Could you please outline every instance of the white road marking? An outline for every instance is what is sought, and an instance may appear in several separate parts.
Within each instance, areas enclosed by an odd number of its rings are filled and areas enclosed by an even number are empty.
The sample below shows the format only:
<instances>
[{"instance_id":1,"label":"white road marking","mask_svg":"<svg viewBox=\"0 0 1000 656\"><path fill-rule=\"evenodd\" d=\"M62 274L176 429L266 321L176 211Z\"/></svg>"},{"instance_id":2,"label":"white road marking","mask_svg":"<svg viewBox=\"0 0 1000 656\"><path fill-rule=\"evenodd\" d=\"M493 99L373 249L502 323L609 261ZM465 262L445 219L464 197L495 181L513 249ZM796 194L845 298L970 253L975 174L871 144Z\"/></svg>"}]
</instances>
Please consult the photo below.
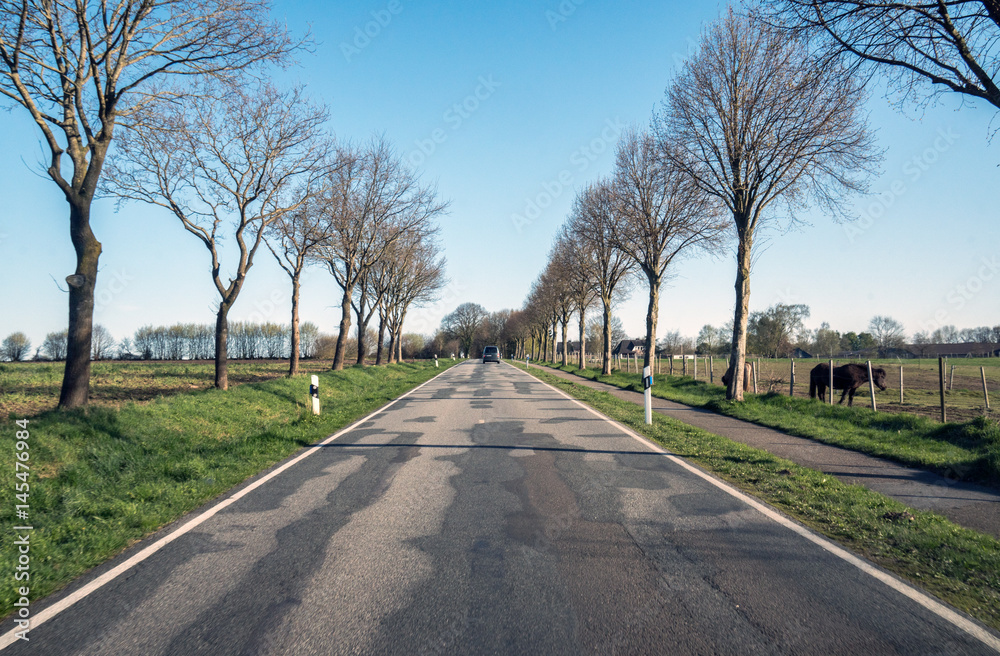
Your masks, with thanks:
<instances>
[{"instance_id":1,"label":"white road marking","mask_svg":"<svg viewBox=\"0 0 1000 656\"><path fill-rule=\"evenodd\" d=\"M596 416L601 418L644 445L718 488L754 508L770 519L796 533L876 579L977 639L995 651L1000 652L1000 638L969 619L961 615L937 600L846 550L828 539L817 534L750 496L666 451L660 446L577 399L537 378L541 383Z\"/></svg>"},{"instance_id":2,"label":"white road marking","mask_svg":"<svg viewBox=\"0 0 1000 656\"><path fill-rule=\"evenodd\" d=\"M176 530L158 540L74 592L31 617L30 630L34 630L39 626L99 589L119 576L213 516L294 465L320 450L318 446L326 445L378 414L385 411L400 400L413 393L451 369L446 369L430 379L327 438L318 444L310 447L298 456L218 504L196 516ZM23 630L17 627L0 637L0 651L19 640L16 635Z\"/></svg>"}]
</instances>

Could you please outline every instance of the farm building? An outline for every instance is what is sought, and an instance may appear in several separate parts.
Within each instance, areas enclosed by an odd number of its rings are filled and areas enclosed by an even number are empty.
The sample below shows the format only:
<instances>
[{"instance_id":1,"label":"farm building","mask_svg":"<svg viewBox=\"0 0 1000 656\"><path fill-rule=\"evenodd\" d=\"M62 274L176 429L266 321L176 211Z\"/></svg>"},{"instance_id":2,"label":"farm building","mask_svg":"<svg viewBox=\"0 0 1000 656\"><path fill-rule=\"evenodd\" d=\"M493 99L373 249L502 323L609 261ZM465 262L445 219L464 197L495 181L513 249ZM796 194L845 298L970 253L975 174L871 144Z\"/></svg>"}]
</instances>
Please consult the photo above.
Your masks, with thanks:
<instances>
[{"instance_id":1,"label":"farm building","mask_svg":"<svg viewBox=\"0 0 1000 656\"><path fill-rule=\"evenodd\" d=\"M616 356L620 355L627 356L639 356L644 354L644 342L637 340L623 340L613 349L612 354Z\"/></svg>"},{"instance_id":2,"label":"farm building","mask_svg":"<svg viewBox=\"0 0 1000 656\"><path fill-rule=\"evenodd\" d=\"M569 355L573 355L579 352L579 341L568 341L568 346L567 350ZM560 341L556 343L556 354L561 356L562 352L562 342Z\"/></svg>"},{"instance_id":3,"label":"farm building","mask_svg":"<svg viewBox=\"0 0 1000 656\"><path fill-rule=\"evenodd\" d=\"M911 354L909 357L924 358L930 358L945 357L949 358L984 357L1000 357L1000 344L969 342L965 343L943 344L916 344L906 345L905 350Z\"/></svg>"}]
</instances>

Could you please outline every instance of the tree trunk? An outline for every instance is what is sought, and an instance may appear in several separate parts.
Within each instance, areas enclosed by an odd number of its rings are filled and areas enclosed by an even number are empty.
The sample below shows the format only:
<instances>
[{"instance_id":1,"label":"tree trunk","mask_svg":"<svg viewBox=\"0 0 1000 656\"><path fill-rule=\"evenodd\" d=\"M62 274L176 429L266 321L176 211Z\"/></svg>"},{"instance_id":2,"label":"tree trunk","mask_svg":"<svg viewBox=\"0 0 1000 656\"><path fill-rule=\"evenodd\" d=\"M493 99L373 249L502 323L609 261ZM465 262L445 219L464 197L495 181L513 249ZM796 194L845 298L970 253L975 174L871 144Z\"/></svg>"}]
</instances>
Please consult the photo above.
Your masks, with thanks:
<instances>
[{"instance_id":1,"label":"tree trunk","mask_svg":"<svg viewBox=\"0 0 1000 656\"><path fill-rule=\"evenodd\" d=\"M353 290L345 289L342 301L342 317L340 323L335 355L332 370L342 370L344 366L344 361L347 341L351 324L351 299Z\"/></svg>"},{"instance_id":2,"label":"tree trunk","mask_svg":"<svg viewBox=\"0 0 1000 656\"><path fill-rule=\"evenodd\" d=\"M658 318L659 300L661 281L659 276L651 276L647 274L649 286L649 298L646 321L646 329L645 350L643 367L651 366L651 360L655 352L656 344L656 333Z\"/></svg>"},{"instance_id":3,"label":"tree trunk","mask_svg":"<svg viewBox=\"0 0 1000 656\"><path fill-rule=\"evenodd\" d=\"M70 203L70 226L71 238L77 257L75 276L69 286L69 312L66 360L60 396L59 409L70 409L86 405L89 399L94 298L99 257L103 249L91 230L89 222L91 198L84 198Z\"/></svg>"},{"instance_id":4,"label":"tree trunk","mask_svg":"<svg viewBox=\"0 0 1000 656\"><path fill-rule=\"evenodd\" d=\"M737 256L736 301L732 344L731 348L729 373L730 383L727 389L726 397L730 400L743 401L744 397L743 391L744 366L746 354L747 327L749 314L750 274L752 236L740 230Z\"/></svg>"},{"instance_id":5,"label":"tree trunk","mask_svg":"<svg viewBox=\"0 0 1000 656\"><path fill-rule=\"evenodd\" d=\"M291 330L289 377L293 377L299 374L299 370L300 331L299 322L299 307L300 281L297 273L292 279L292 307Z\"/></svg>"},{"instance_id":6,"label":"tree trunk","mask_svg":"<svg viewBox=\"0 0 1000 656\"><path fill-rule=\"evenodd\" d=\"M568 349L568 323L569 319L568 315L564 315L562 319L562 350L563 348L562 357L562 366L567 367Z\"/></svg>"},{"instance_id":7,"label":"tree trunk","mask_svg":"<svg viewBox=\"0 0 1000 656\"><path fill-rule=\"evenodd\" d=\"M223 302L220 305L217 316L215 342L216 346L215 361L215 388L223 390L228 390L228 368L227 351L228 329L228 313L230 306Z\"/></svg>"},{"instance_id":8,"label":"tree trunk","mask_svg":"<svg viewBox=\"0 0 1000 656\"><path fill-rule=\"evenodd\" d=\"M586 369L585 348L585 329L586 309L582 307L579 311L579 337L580 341L579 362L579 369L582 370Z\"/></svg>"},{"instance_id":9,"label":"tree trunk","mask_svg":"<svg viewBox=\"0 0 1000 656\"><path fill-rule=\"evenodd\" d=\"M611 306L610 299L603 299L603 355L602 374L607 375L611 374Z\"/></svg>"},{"instance_id":10,"label":"tree trunk","mask_svg":"<svg viewBox=\"0 0 1000 656\"><path fill-rule=\"evenodd\" d=\"M386 323L385 319L380 313L378 333L376 363L377 367L383 364L384 354L384 343Z\"/></svg>"}]
</instances>

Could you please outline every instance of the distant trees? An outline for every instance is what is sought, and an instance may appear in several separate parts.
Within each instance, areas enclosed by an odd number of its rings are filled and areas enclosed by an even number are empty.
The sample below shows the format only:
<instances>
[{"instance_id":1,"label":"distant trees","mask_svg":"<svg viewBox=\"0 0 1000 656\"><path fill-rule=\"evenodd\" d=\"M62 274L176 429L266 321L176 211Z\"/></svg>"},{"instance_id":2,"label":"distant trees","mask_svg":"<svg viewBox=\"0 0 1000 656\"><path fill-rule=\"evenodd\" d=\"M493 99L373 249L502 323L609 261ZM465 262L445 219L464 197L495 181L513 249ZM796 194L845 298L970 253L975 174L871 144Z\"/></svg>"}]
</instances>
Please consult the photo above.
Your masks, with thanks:
<instances>
[{"instance_id":1,"label":"distant trees","mask_svg":"<svg viewBox=\"0 0 1000 656\"><path fill-rule=\"evenodd\" d=\"M31 343L28 337L22 332L16 332L7 336L0 345L0 352L5 360L15 362L26 359L31 347Z\"/></svg>"},{"instance_id":2,"label":"distant trees","mask_svg":"<svg viewBox=\"0 0 1000 656\"><path fill-rule=\"evenodd\" d=\"M776 358L786 356L792 347L792 341L795 334L803 328L804 320L810 316L809 306L778 303L764 310L751 313L748 322L748 351L766 357Z\"/></svg>"},{"instance_id":3,"label":"distant trees","mask_svg":"<svg viewBox=\"0 0 1000 656\"><path fill-rule=\"evenodd\" d=\"M432 187L421 185L415 173L384 138L374 138L363 148L351 146L342 148L338 156L338 165L331 175L322 199L324 215L331 237L319 251L318 257L325 263L341 289L341 319L333 368L338 370L343 368L346 344L351 326L352 303L359 286L377 262L382 262L391 248L404 235L429 235L434 233L433 220L447 209L447 204L438 200L436 192ZM366 299L363 315L371 311Z\"/></svg>"},{"instance_id":4,"label":"distant trees","mask_svg":"<svg viewBox=\"0 0 1000 656\"><path fill-rule=\"evenodd\" d=\"M1000 56L996 47L1000 34L1000 5L994 0L975 2L892 3L852 0L772 0L767 3L773 18L793 35L806 37L823 62L846 61L849 65L867 68L870 76L888 80L892 89L904 98L920 104L948 91L984 100L1000 110L1000 89L997 77L1000 73Z\"/></svg>"},{"instance_id":5,"label":"distant trees","mask_svg":"<svg viewBox=\"0 0 1000 656\"><path fill-rule=\"evenodd\" d=\"M475 303L468 302L460 305L452 312L443 317L441 324L442 329L449 337L457 340L465 357L472 357L472 348L477 336L481 333L484 321L488 318L488 313L482 306Z\"/></svg>"},{"instance_id":6,"label":"distant trees","mask_svg":"<svg viewBox=\"0 0 1000 656\"><path fill-rule=\"evenodd\" d=\"M328 149L320 128L326 117L326 109L308 103L299 89L283 92L266 83L243 88L213 85L184 104L160 104L142 113L143 131L126 133L119 141L119 155L109 166L104 188L121 198L141 201L168 209L207 249L211 258L211 277L220 298L216 316L215 387L228 389L227 349L229 312L239 296L269 225L286 213L300 208L307 199L293 190L312 187L308 180L323 173ZM236 259L224 273L219 245L225 235L236 245Z\"/></svg>"},{"instance_id":7,"label":"distant trees","mask_svg":"<svg viewBox=\"0 0 1000 656\"><path fill-rule=\"evenodd\" d=\"M69 315L66 359L59 408L74 408L88 403L94 298L101 245L91 228L90 212L116 127L142 128L137 114L157 98L181 103L185 89L167 81L175 77L234 77L238 72L260 63L285 62L295 46L282 24L269 21L266 3L222 0L125 0L97 5L85 2L25 0L0 3L0 97L27 110L38 128L50 155L45 171L61 191L69 206L69 232L76 256L75 272L66 278L69 286Z\"/></svg>"},{"instance_id":8,"label":"distant trees","mask_svg":"<svg viewBox=\"0 0 1000 656\"><path fill-rule=\"evenodd\" d=\"M580 260L581 265L587 267L587 274L603 309L602 374L611 373L612 328L611 323L613 305L629 294L629 275L633 272L634 260L620 248L616 233L620 224L620 216L617 212L614 194L609 180L601 180L584 188L576 197L567 225L568 232L586 253Z\"/></svg>"},{"instance_id":9,"label":"distant trees","mask_svg":"<svg viewBox=\"0 0 1000 656\"><path fill-rule=\"evenodd\" d=\"M876 315L871 320L868 327L870 332L874 338L877 346L880 357L884 357L889 350L903 347L905 343L905 334L903 325L891 317L882 315Z\"/></svg>"},{"instance_id":10,"label":"distant trees","mask_svg":"<svg viewBox=\"0 0 1000 656\"><path fill-rule=\"evenodd\" d=\"M865 124L863 85L849 70L833 61L818 67L803 43L751 16L739 16L731 9L704 33L698 53L688 60L668 89L656 126L664 157L685 174L705 193L722 202L731 216L737 240L736 300L727 398L741 400L749 311L750 275L754 243L760 224L771 219L774 201L783 201L789 209L812 199L830 211L842 213L840 203L846 194L863 190L877 157L873 149L874 141Z\"/></svg>"}]
</instances>

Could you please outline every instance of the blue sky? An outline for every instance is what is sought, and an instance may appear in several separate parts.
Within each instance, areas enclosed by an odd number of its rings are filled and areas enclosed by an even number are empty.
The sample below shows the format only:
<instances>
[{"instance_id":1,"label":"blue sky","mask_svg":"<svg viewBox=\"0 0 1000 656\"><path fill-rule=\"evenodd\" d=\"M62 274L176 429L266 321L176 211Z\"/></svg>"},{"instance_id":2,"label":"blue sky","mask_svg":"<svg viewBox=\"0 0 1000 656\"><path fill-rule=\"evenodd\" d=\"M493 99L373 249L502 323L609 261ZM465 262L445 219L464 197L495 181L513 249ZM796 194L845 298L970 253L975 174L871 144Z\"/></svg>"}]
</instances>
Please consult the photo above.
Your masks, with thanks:
<instances>
[{"instance_id":1,"label":"blue sky","mask_svg":"<svg viewBox=\"0 0 1000 656\"><path fill-rule=\"evenodd\" d=\"M622 124L647 125L680 61L696 43L704 23L715 18L723 5L555 0L484 3L382 1L342 3L276 2L275 14L297 32L310 28L319 45L279 78L286 84L304 83L311 96L330 105L331 129L339 138L360 140L383 132L452 205L440 232L451 282L439 303L410 313L406 330L431 334L444 314L468 300L494 310L521 305L530 285L544 265L552 237L569 212L576 189L612 169L614 140ZM1000 323L1000 232L995 191L1000 181L1000 144L989 145L991 110L987 104L947 98L925 111L900 113L876 92L870 102L871 122L886 153L882 175L872 182L873 195L855 203L861 220L844 226L817 212L804 212L800 226L774 225L754 267L750 309L762 309L778 301L810 305L810 328L826 321L840 331L862 331L874 314L887 314L903 322L909 334L945 323L964 327ZM21 329L38 345L46 333L65 328L68 302L56 284L74 269L65 203L53 183L39 174L42 152L37 132L22 109L3 114L0 142L0 304L0 337ZM95 317L119 339L145 324L212 323L217 295L210 281L208 252L170 216L155 208L99 201L93 211L94 230L103 247ZM659 335L673 328L693 337L705 323L720 325L733 317L735 267L731 251L681 261L662 296ZM230 318L288 322L289 281L267 252L261 252ZM301 316L333 334L339 317L335 284L328 273L317 267L306 273ZM629 333L643 333L645 293L641 287L618 311Z\"/></svg>"}]
</instances>

